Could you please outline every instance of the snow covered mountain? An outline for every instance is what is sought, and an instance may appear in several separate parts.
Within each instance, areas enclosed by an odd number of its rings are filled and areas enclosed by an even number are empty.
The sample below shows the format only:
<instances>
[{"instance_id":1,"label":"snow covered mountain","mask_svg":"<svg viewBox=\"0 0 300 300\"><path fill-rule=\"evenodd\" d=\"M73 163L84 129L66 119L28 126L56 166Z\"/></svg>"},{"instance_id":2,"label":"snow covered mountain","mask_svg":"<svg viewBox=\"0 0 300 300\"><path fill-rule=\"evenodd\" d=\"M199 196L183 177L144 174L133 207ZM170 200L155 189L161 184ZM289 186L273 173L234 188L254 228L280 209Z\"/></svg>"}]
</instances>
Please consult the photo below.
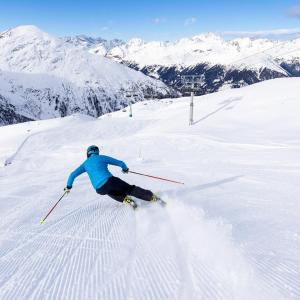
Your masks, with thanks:
<instances>
[{"instance_id":1,"label":"snow covered mountain","mask_svg":"<svg viewBox=\"0 0 300 300\"><path fill-rule=\"evenodd\" d=\"M2 124L12 123L24 119L42 119L69 115L75 112L85 113L89 115L97 117L104 113L113 111L128 104L126 93L129 90L136 95L132 102L143 100L145 95L157 93L162 97L176 94L162 82L148 77L141 73L103 57L98 57L89 53L82 47L75 46L60 39L55 38L33 26L21 26L0 34L0 90L1 102L0 119ZM15 115L10 111L14 111Z\"/></svg>"},{"instance_id":2,"label":"snow covered mountain","mask_svg":"<svg viewBox=\"0 0 300 300\"><path fill-rule=\"evenodd\" d=\"M291 41L274 41L266 39L257 39L243 38L226 41L219 36L211 33L197 35L191 38L186 38L173 42L146 42L140 39L132 39L128 43L119 45L108 51L105 55L115 60L126 64L131 67L155 78L159 78L167 84L176 87L181 88L180 82L180 75L203 75L201 87L197 94L203 94L220 90L229 87L239 87L265 80L279 77L296 76L300 76L300 39L296 39ZM98 54L102 55L104 52L99 51Z\"/></svg>"},{"instance_id":3,"label":"snow covered mountain","mask_svg":"<svg viewBox=\"0 0 300 300\"><path fill-rule=\"evenodd\" d=\"M300 125L299 110L300 78L286 78L267 81L240 89L230 90L195 98L195 124L188 127L189 98L141 102L133 105L133 119L121 110L96 119L78 114L64 118L32 122L0 127L0 300L58 300L79 300L83 299L104 300L210 300L214 299L235 300L300 300L300 207L299 203L300 193ZM112 173L131 183L154 190L169 203L165 209L157 205L138 202L140 206L136 211L107 197L96 194L85 173L76 179L71 193L61 201L43 226L39 222L61 195L69 173L84 160L86 147L97 143L102 153L124 160L132 171L142 172L185 182L184 187L131 174L124 175L119 168L111 167ZM3 168L6 160L12 163Z\"/></svg>"},{"instance_id":4,"label":"snow covered mountain","mask_svg":"<svg viewBox=\"0 0 300 300\"><path fill-rule=\"evenodd\" d=\"M99 54L103 56L106 56L110 50L114 48L122 45L126 43L125 42L119 39L108 40L100 38L95 38L89 37L85 35L78 35L76 36L69 36L61 38L62 41L69 43L75 46L80 46L84 48L91 49L91 52L94 53Z\"/></svg>"}]
</instances>

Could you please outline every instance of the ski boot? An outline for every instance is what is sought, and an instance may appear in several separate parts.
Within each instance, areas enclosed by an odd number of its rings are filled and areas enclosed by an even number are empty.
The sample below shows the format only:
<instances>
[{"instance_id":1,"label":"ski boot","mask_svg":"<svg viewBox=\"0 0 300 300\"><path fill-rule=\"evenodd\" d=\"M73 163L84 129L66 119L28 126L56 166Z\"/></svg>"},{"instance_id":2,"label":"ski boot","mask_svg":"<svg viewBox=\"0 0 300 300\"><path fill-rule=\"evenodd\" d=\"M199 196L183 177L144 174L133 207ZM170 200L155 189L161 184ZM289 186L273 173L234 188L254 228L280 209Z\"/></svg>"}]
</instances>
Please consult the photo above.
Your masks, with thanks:
<instances>
[{"instance_id":1,"label":"ski boot","mask_svg":"<svg viewBox=\"0 0 300 300\"><path fill-rule=\"evenodd\" d=\"M131 205L134 210L137 209L138 206L137 205L133 199L128 196L126 196L123 201L123 203Z\"/></svg>"},{"instance_id":2,"label":"ski boot","mask_svg":"<svg viewBox=\"0 0 300 300\"><path fill-rule=\"evenodd\" d=\"M150 200L152 202L156 202L163 206L164 207L165 207L167 203L157 196L158 195L153 194Z\"/></svg>"}]
</instances>

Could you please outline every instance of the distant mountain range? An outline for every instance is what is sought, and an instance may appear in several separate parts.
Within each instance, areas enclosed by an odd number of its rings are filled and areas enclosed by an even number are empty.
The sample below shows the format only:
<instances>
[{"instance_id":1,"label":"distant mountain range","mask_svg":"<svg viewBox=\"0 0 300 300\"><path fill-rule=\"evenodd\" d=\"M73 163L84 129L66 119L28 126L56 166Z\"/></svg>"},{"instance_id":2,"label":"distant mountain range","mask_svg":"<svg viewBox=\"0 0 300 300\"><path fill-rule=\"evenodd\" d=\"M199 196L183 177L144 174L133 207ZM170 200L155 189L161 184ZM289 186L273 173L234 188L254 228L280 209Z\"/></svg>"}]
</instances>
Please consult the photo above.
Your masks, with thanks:
<instances>
[{"instance_id":1,"label":"distant mountain range","mask_svg":"<svg viewBox=\"0 0 300 300\"><path fill-rule=\"evenodd\" d=\"M128 99L125 95L129 92L135 96L130 100L134 102L143 100L146 96L154 93L162 97L178 96L178 94L159 80L153 79L139 72L104 57L100 57L90 53L74 42L79 38L71 39L71 43L64 39L55 38L33 26L23 26L0 33L0 125L15 123L22 121L66 116L78 112L97 117L105 113L110 112L128 105ZM86 47L93 45L90 39L90 44L86 43Z\"/></svg>"},{"instance_id":2,"label":"distant mountain range","mask_svg":"<svg viewBox=\"0 0 300 300\"><path fill-rule=\"evenodd\" d=\"M173 42L146 42L140 39L132 39L126 43L118 40L116 44L112 43L107 46L107 41L101 41L98 43L92 43L87 46L90 52L106 57L126 65L147 75L161 80L168 85L184 92L184 90L180 82L180 75L201 75L201 85L197 93L204 94L228 88L236 88L273 78L293 76L300 76L300 39L296 39L291 41L276 41L265 39L257 39L243 38L226 41L219 36L211 33L197 35L191 38L186 38Z\"/></svg>"},{"instance_id":3,"label":"distant mountain range","mask_svg":"<svg viewBox=\"0 0 300 300\"><path fill-rule=\"evenodd\" d=\"M97 117L105 113L127 106L130 100L126 97L129 92L135 95L131 100L135 102L150 97L176 97L188 91L180 80L181 75L198 75L200 80L196 94L205 94L229 88L236 88L262 81L279 77L300 76L300 39L289 41L278 41L244 38L227 41L212 33L202 34L172 42L147 42L140 39L133 39L127 42L118 39L110 40L88 37L83 35L55 38L34 26L22 26L0 33L0 125L8 124L32 120L66 116L78 112Z\"/></svg>"},{"instance_id":4,"label":"distant mountain range","mask_svg":"<svg viewBox=\"0 0 300 300\"><path fill-rule=\"evenodd\" d=\"M85 35L78 35L76 36L69 36L61 38L62 41L73 45L83 47L81 48L93 49L92 53L100 54L104 56L106 56L110 50L116 47L118 47L126 43L120 39L106 40L102 38L95 38L89 37Z\"/></svg>"}]
</instances>

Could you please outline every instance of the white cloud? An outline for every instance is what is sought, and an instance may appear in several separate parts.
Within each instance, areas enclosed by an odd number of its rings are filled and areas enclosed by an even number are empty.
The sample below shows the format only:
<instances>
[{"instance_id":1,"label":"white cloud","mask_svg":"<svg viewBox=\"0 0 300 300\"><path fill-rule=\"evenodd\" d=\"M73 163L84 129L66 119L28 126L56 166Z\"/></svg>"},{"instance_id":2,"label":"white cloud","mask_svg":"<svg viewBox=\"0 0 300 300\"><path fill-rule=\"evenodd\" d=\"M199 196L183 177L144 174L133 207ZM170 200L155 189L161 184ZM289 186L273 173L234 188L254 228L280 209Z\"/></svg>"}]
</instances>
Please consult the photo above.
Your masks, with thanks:
<instances>
[{"instance_id":1,"label":"white cloud","mask_svg":"<svg viewBox=\"0 0 300 300\"><path fill-rule=\"evenodd\" d=\"M221 32L220 34L224 36L228 36L245 37L255 37L260 38L258 37L278 36L285 36L289 35L300 34L300 28L291 28L287 29L280 29L270 30L250 31L229 31Z\"/></svg>"},{"instance_id":2,"label":"white cloud","mask_svg":"<svg viewBox=\"0 0 300 300\"><path fill-rule=\"evenodd\" d=\"M296 6L294 6L290 8L288 12L288 16L294 18L299 18L300 20L300 5Z\"/></svg>"},{"instance_id":3,"label":"white cloud","mask_svg":"<svg viewBox=\"0 0 300 300\"><path fill-rule=\"evenodd\" d=\"M158 24L165 23L166 22L166 18L157 17L152 20L152 21L154 24Z\"/></svg>"},{"instance_id":4,"label":"white cloud","mask_svg":"<svg viewBox=\"0 0 300 300\"><path fill-rule=\"evenodd\" d=\"M197 22L197 18L195 17L189 17L191 18L187 18L184 23L184 26L190 26L196 23Z\"/></svg>"}]
</instances>

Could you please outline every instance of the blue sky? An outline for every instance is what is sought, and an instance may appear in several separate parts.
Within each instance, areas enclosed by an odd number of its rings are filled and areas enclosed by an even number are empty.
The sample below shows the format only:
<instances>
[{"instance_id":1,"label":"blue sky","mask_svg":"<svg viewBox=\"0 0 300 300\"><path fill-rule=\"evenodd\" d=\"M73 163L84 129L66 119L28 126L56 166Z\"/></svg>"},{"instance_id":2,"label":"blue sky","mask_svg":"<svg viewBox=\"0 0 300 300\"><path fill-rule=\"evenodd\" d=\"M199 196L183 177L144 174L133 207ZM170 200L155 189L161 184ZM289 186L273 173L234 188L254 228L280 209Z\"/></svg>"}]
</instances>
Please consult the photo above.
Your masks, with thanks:
<instances>
[{"instance_id":1,"label":"blue sky","mask_svg":"<svg viewBox=\"0 0 300 300\"><path fill-rule=\"evenodd\" d=\"M274 29L289 29L286 33L293 32L300 32L300 0L243 0L215 1L187 0L158 0L144 1L140 0L88 1L76 1L62 0L38 1L30 0L24 1L0 0L0 31L20 25L31 24L38 26L43 30L57 36L84 34L96 37L129 39L133 37L138 37L148 40L174 40L182 37L191 36L203 32L228 32L225 36L256 35L258 31L265 31L260 34L268 36Z\"/></svg>"}]
</instances>

